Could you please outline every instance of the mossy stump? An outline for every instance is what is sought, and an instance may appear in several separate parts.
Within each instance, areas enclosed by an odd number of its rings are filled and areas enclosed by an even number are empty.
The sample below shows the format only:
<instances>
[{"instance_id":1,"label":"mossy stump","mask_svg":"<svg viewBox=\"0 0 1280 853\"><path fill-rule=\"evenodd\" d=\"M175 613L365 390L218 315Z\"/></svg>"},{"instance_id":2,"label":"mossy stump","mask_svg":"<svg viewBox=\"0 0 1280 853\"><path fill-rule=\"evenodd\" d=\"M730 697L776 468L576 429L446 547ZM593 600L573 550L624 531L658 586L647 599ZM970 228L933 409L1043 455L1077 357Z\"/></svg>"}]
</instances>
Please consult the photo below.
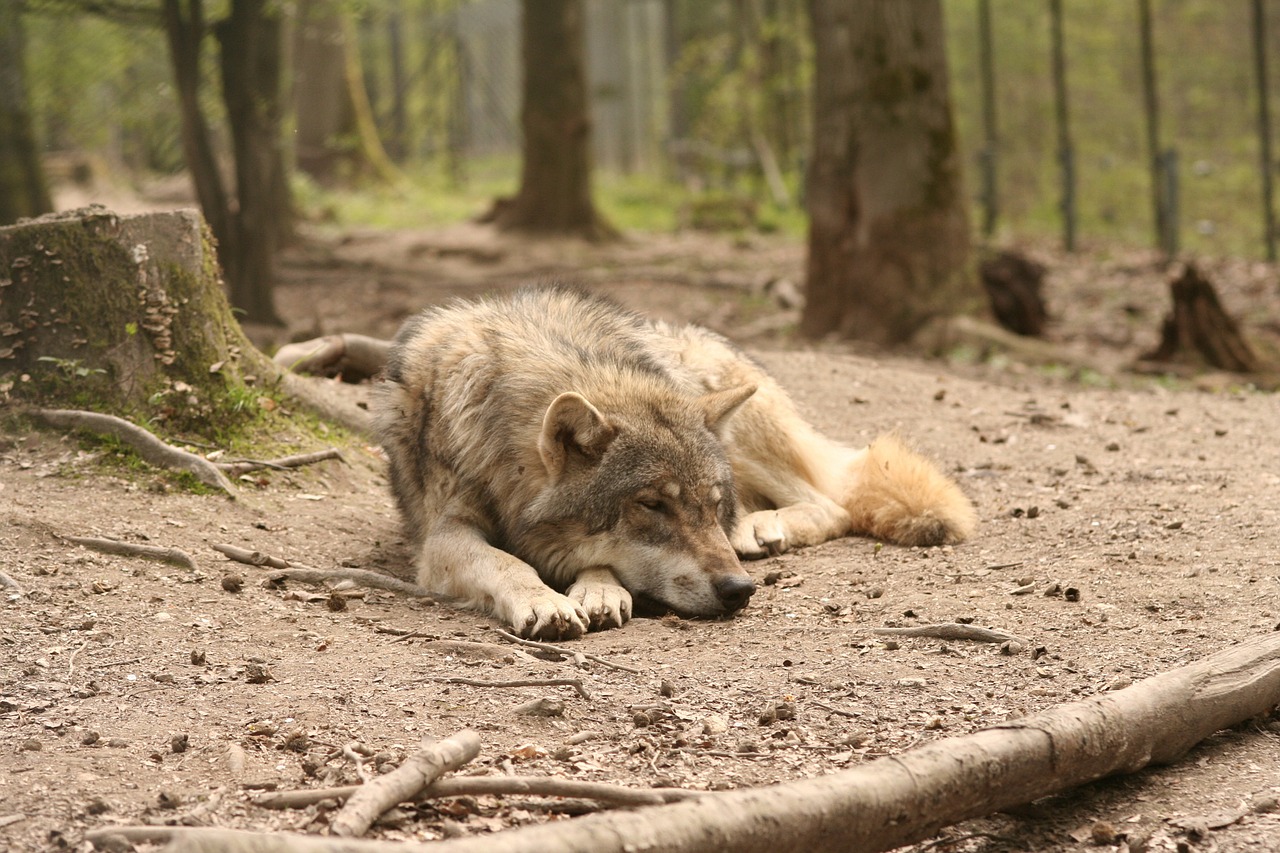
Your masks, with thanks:
<instances>
[{"instance_id":1,"label":"mossy stump","mask_svg":"<svg viewBox=\"0 0 1280 853\"><path fill-rule=\"evenodd\" d=\"M0 401L85 409L165 426L165 431L214 434L253 414L259 388L276 380L277 370L245 338L225 298L210 233L198 211L184 210L123 216L97 206L0 227Z\"/></svg>"}]
</instances>

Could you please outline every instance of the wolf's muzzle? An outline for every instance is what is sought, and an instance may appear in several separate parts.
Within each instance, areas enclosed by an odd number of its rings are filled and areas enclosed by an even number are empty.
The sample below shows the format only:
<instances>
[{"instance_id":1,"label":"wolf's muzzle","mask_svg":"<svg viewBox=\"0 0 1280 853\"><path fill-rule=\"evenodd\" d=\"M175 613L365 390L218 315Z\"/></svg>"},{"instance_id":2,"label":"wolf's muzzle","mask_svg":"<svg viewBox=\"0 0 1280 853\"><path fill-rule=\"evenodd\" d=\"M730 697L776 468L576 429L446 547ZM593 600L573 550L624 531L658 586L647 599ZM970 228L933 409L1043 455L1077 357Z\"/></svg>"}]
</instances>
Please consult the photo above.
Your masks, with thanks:
<instances>
[{"instance_id":1,"label":"wolf's muzzle","mask_svg":"<svg viewBox=\"0 0 1280 853\"><path fill-rule=\"evenodd\" d=\"M725 575L716 579L713 584L715 592L726 612L733 613L745 607L756 588L751 579L745 576L735 575Z\"/></svg>"}]
</instances>

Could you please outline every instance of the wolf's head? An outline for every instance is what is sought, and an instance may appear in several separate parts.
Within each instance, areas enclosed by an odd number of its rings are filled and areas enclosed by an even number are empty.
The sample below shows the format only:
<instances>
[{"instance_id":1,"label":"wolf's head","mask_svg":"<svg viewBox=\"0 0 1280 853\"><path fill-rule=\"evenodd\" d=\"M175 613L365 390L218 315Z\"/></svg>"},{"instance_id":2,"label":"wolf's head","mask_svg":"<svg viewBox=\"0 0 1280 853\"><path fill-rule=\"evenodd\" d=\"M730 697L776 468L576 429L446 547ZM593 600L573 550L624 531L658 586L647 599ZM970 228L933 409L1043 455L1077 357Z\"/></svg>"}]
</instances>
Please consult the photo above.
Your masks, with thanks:
<instances>
[{"instance_id":1,"label":"wolf's head","mask_svg":"<svg viewBox=\"0 0 1280 853\"><path fill-rule=\"evenodd\" d=\"M549 581L565 585L583 568L607 566L631 594L652 599L684 615L714 616L732 613L744 607L756 588L739 563L727 535L733 528L737 504L731 469L721 438L734 412L755 392L755 386L746 385L691 398L670 394L636 403L602 405L604 412L581 395L570 391L555 398L545 413L538 447L547 475L547 485L522 516L521 548Z\"/></svg>"}]
</instances>

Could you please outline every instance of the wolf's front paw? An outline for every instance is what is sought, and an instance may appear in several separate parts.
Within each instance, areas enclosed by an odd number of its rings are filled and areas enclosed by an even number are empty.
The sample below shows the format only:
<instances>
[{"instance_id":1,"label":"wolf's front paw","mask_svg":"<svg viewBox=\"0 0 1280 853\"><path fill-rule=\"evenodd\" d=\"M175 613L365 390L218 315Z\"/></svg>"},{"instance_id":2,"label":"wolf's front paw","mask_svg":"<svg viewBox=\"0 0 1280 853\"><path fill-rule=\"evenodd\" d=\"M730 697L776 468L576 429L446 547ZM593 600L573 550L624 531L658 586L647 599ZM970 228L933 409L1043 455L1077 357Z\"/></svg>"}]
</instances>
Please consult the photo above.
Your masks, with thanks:
<instances>
[{"instance_id":1,"label":"wolf's front paw","mask_svg":"<svg viewBox=\"0 0 1280 853\"><path fill-rule=\"evenodd\" d=\"M551 640L572 639L580 636L586 632L589 621L586 611L575 601L561 594L549 590L533 597L518 607L511 626L524 638Z\"/></svg>"},{"instance_id":2,"label":"wolf's front paw","mask_svg":"<svg viewBox=\"0 0 1280 853\"><path fill-rule=\"evenodd\" d=\"M752 512L740 520L732 538L732 546L742 559L756 559L780 554L788 550L789 546L786 528L779 513L772 510Z\"/></svg>"},{"instance_id":3,"label":"wolf's front paw","mask_svg":"<svg viewBox=\"0 0 1280 853\"><path fill-rule=\"evenodd\" d=\"M630 593L616 582L610 573L607 579L581 576L567 589L567 596L580 603L587 613L589 621L589 628L593 630L620 627L631 618L632 598Z\"/></svg>"}]
</instances>

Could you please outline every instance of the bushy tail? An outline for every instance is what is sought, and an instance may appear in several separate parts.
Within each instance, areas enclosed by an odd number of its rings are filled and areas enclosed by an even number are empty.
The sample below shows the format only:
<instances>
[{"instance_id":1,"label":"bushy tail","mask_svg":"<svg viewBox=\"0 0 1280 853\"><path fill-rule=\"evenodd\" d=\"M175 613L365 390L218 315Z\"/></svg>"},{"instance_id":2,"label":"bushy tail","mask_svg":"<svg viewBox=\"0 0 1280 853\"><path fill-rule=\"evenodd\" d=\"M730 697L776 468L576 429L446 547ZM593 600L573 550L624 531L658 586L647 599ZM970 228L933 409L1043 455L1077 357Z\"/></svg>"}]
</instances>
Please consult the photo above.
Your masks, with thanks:
<instances>
[{"instance_id":1,"label":"bushy tail","mask_svg":"<svg viewBox=\"0 0 1280 853\"><path fill-rule=\"evenodd\" d=\"M976 526L976 513L971 503L955 483L940 471L933 463L914 452L895 436L886 435L878 438L849 464L846 498L841 502L851 516L853 532L866 534L895 544L929 546L960 542L970 537Z\"/></svg>"}]
</instances>

